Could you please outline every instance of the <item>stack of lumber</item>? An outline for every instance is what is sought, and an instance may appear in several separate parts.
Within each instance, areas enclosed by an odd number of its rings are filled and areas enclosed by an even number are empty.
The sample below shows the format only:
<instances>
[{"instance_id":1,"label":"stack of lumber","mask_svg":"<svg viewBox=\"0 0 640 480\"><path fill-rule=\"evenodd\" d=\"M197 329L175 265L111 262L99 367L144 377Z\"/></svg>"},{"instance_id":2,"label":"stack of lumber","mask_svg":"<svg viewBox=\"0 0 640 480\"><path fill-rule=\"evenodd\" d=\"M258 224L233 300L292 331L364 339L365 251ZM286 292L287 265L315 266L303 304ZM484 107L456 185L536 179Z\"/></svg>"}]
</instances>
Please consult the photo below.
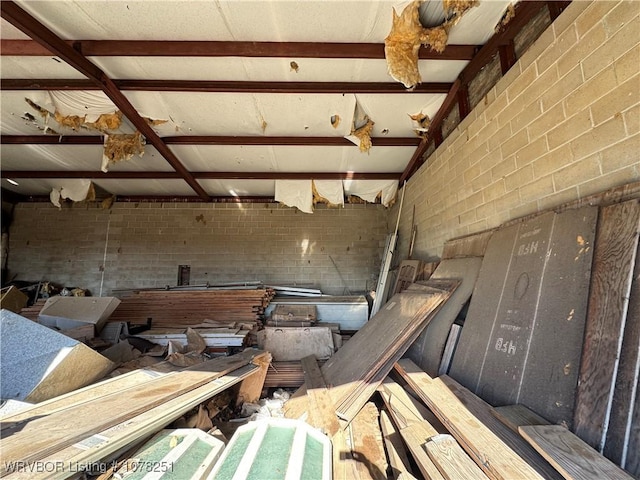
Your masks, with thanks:
<instances>
[{"instance_id":1,"label":"stack of lumber","mask_svg":"<svg viewBox=\"0 0 640 480\"><path fill-rule=\"evenodd\" d=\"M135 446L140 441L158 431L187 412L235 384L240 383L238 396L248 401L256 401L260 394L270 359L269 353L248 349L238 355L217 358L180 371L167 372L149 371L135 371L68 394L34 406L27 410L2 419L0 446L3 458L0 476L11 474L9 478L52 478L52 472L60 479L82 471L92 465L99 465L115 452ZM37 469L39 465L51 465L46 469Z\"/></svg>"},{"instance_id":2,"label":"stack of lumber","mask_svg":"<svg viewBox=\"0 0 640 480\"><path fill-rule=\"evenodd\" d=\"M286 388L298 388L304 384L304 373L301 361L273 361L268 369L265 381L265 388L273 388L277 387ZM325 363L322 359L317 362L321 365Z\"/></svg>"},{"instance_id":3,"label":"stack of lumber","mask_svg":"<svg viewBox=\"0 0 640 480\"><path fill-rule=\"evenodd\" d=\"M266 308L274 295L274 291L270 289L257 288L255 289L233 289L180 291L136 291L125 297L121 298L121 303L111 316L109 321L122 321L134 324L146 324L150 318L154 327L163 327L188 326L202 323L205 319L217 322L261 322Z\"/></svg>"},{"instance_id":4,"label":"stack of lumber","mask_svg":"<svg viewBox=\"0 0 640 480\"><path fill-rule=\"evenodd\" d=\"M19 314L24 317L37 322L40 312L45 305L47 299L43 298L38 300L31 306L22 308Z\"/></svg>"},{"instance_id":5,"label":"stack of lumber","mask_svg":"<svg viewBox=\"0 0 640 480\"><path fill-rule=\"evenodd\" d=\"M369 399L376 389L392 368L435 315L459 284L458 280L440 280L436 282L428 281L411 291L397 294L385 305L338 351L322 366L322 374L326 383L332 386L328 391L335 410L334 414L344 421L350 422ZM292 401L288 402L285 414L291 418L299 418L309 407L306 396L306 390L304 385L296 393Z\"/></svg>"}]
</instances>

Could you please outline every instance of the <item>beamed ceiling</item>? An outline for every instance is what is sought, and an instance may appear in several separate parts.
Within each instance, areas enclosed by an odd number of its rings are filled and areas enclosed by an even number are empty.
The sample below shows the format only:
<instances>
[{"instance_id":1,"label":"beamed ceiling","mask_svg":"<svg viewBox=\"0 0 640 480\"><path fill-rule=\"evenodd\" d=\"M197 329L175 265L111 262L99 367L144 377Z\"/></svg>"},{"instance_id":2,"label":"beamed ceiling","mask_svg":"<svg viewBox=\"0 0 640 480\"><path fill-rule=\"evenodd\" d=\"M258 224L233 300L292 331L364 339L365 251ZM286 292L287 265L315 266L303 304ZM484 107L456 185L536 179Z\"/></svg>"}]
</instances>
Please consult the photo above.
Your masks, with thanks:
<instances>
[{"instance_id":1,"label":"beamed ceiling","mask_svg":"<svg viewBox=\"0 0 640 480\"><path fill-rule=\"evenodd\" d=\"M278 180L343 180L348 195L348 182L394 182L401 186L425 162L425 152L443 142L442 122L454 107L463 119L470 111L467 89L470 81L498 54L504 74L516 61L513 38L543 8L548 8L553 19L569 2L518 2L509 23L495 30L510 5L509 0L481 0L450 29L447 45L440 54L427 46L420 47L418 66L422 82L410 90L390 76L385 55L385 39L391 31L393 9L400 13L409 3L370 0L362 1L222 1L101 1L97 0L37 1L1 1L1 159L3 196L7 199L41 199L63 183L78 179L91 180L101 193L116 195L119 200L273 201ZM136 131L144 141L143 154L110 164L102 170L106 139L127 139ZM445 20L442 0L422 2L419 15L422 27L435 27ZM353 131L371 119L371 147L365 152ZM97 128L93 123L99 115L121 112L120 124ZM428 116L431 122L420 125L411 115Z\"/></svg>"}]
</instances>

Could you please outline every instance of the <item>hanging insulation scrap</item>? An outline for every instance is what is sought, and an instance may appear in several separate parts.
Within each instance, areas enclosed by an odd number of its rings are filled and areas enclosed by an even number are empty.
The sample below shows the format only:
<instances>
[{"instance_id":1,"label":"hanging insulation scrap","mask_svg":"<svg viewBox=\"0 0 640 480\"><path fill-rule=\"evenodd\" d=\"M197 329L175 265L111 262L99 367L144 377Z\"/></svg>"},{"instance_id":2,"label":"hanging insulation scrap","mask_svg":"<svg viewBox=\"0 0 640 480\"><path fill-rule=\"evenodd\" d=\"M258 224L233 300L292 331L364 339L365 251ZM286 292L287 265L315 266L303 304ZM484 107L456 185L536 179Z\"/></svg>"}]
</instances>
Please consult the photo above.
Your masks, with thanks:
<instances>
[{"instance_id":1,"label":"hanging insulation scrap","mask_svg":"<svg viewBox=\"0 0 640 480\"><path fill-rule=\"evenodd\" d=\"M416 123L414 130L417 136L426 139L427 137L427 133L429 129L431 124L431 120L429 116L420 112L419 113L412 115L410 113L409 117Z\"/></svg>"},{"instance_id":2,"label":"hanging insulation scrap","mask_svg":"<svg viewBox=\"0 0 640 480\"><path fill-rule=\"evenodd\" d=\"M44 108L34 102L28 98L25 97L25 100L29 106L36 110L45 121L45 124L50 116L50 112Z\"/></svg>"},{"instance_id":3,"label":"hanging insulation scrap","mask_svg":"<svg viewBox=\"0 0 640 480\"><path fill-rule=\"evenodd\" d=\"M350 134L358 138L360 142L359 146L360 152L369 152L372 145L371 136L372 131L375 124L372 120L368 119L367 120L366 124L361 127L356 129L352 129Z\"/></svg>"},{"instance_id":4,"label":"hanging insulation scrap","mask_svg":"<svg viewBox=\"0 0 640 480\"><path fill-rule=\"evenodd\" d=\"M143 118L147 123L148 125L153 127L154 126L162 125L163 124L168 123L168 120L154 119L149 118L147 117L143 117ZM177 125L176 128L177 129L178 129Z\"/></svg>"},{"instance_id":5,"label":"hanging insulation scrap","mask_svg":"<svg viewBox=\"0 0 640 480\"><path fill-rule=\"evenodd\" d=\"M65 116L61 114L56 110L54 113L54 117L57 123L64 127L68 127L75 131L79 130L85 123L86 119L86 116L71 115Z\"/></svg>"},{"instance_id":6,"label":"hanging insulation scrap","mask_svg":"<svg viewBox=\"0 0 640 480\"><path fill-rule=\"evenodd\" d=\"M515 8L512 2L508 7L500 21L496 25L494 30L497 34L505 28L508 24L515 16Z\"/></svg>"},{"instance_id":7,"label":"hanging insulation scrap","mask_svg":"<svg viewBox=\"0 0 640 480\"><path fill-rule=\"evenodd\" d=\"M101 168L103 172L107 172L109 165L125 160L130 160L135 153L141 157L144 153L145 140L139 131L133 134L123 134L105 135L102 166Z\"/></svg>"},{"instance_id":8,"label":"hanging insulation scrap","mask_svg":"<svg viewBox=\"0 0 640 480\"><path fill-rule=\"evenodd\" d=\"M95 122L86 122L84 126L95 129L102 132L106 132L110 130L116 130L121 127L122 121L122 117L123 115L121 111L117 111L111 114L101 114Z\"/></svg>"},{"instance_id":9,"label":"hanging insulation scrap","mask_svg":"<svg viewBox=\"0 0 640 480\"><path fill-rule=\"evenodd\" d=\"M443 9L447 15L453 15L459 17L472 7L477 6L480 0L443 0Z\"/></svg>"},{"instance_id":10,"label":"hanging insulation scrap","mask_svg":"<svg viewBox=\"0 0 640 480\"><path fill-rule=\"evenodd\" d=\"M404 9L400 17L393 8L393 18L391 31L385 39L385 56L388 67L388 72L394 80L401 82L407 88L412 88L421 81L418 65L418 55L421 44L421 36L424 30L419 20L419 10L420 0L416 0Z\"/></svg>"},{"instance_id":11,"label":"hanging insulation scrap","mask_svg":"<svg viewBox=\"0 0 640 480\"><path fill-rule=\"evenodd\" d=\"M403 10L400 16L393 9L393 18L391 31L385 40L385 56L388 67L388 72L392 78L404 84L406 88L411 89L421 82L421 78L418 66L419 50L421 45L425 45L436 52L441 53L445 50L448 40L449 31L469 9L478 4L478 0L443 0L443 9L450 17L440 25L432 28L424 28L419 19L419 6L423 0L415 0Z\"/></svg>"}]
</instances>

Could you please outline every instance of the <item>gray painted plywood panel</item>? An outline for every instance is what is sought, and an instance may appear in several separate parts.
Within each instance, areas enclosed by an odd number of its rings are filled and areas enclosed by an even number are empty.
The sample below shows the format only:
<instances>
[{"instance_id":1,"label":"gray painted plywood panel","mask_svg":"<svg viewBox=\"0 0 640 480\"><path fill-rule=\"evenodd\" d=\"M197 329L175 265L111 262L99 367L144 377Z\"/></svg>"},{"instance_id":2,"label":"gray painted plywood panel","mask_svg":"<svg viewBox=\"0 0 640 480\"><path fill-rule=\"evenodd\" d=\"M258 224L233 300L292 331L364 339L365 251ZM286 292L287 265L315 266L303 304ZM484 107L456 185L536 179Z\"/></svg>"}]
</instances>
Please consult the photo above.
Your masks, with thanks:
<instances>
[{"instance_id":1,"label":"gray painted plywood panel","mask_svg":"<svg viewBox=\"0 0 640 480\"><path fill-rule=\"evenodd\" d=\"M449 375L468 388L474 390L480 374L479 363L488 344L492 325L494 321L506 279L518 229L517 225L495 231L486 249L481 269L472 296L472 300L462 329L458 346L454 355Z\"/></svg>"},{"instance_id":2,"label":"gray painted plywood panel","mask_svg":"<svg viewBox=\"0 0 640 480\"><path fill-rule=\"evenodd\" d=\"M582 349L582 342L586 320L594 239L598 213L597 208L584 208L578 210L557 215L550 243L549 259L546 265L529 352L519 395L520 401L552 422L565 421L569 426L572 417Z\"/></svg>"},{"instance_id":3,"label":"gray painted plywood panel","mask_svg":"<svg viewBox=\"0 0 640 480\"><path fill-rule=\"evenodd\" d=\"M440 363L445 345L452 325L471 295L476 283L482 262L482 257L472 257L447 260L443 260L437 268L431 278L436 279L459 278L461 283L453 294L410 348L407 355L411 359L431 376L437 376Z\"/></svg>"},{"instance_id":4,"label":"gray painted plywood panel","mask_svg":"<svg viewBox=\"0 0 640 480\"><path fill-rule=\"evenodd\" d=\"M451 376L493 405L522 403L554 423L560 422L571 423L574 399L584 331L597 211L596 206L558 213L550 212L496 232L490 241L450 372Z\"/></svg>"}]
</instances>

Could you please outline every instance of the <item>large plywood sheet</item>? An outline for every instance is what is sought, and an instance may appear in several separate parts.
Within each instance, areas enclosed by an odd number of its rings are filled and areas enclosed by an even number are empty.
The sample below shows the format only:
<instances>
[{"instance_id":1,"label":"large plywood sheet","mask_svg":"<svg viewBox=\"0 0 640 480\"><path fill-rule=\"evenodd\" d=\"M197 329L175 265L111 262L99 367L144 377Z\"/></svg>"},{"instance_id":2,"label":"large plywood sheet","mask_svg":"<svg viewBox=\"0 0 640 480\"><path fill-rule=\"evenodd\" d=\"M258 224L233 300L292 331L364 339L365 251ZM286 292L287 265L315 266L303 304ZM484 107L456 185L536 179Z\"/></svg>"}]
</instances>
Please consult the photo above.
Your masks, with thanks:
<instances>
[{"instance_id":1,"label":"large plywood sheet","mask_svg":"<svg viewBox=\"0 0 640 480\"><path fill-rule=\"evenodd\" d=\"M444 260L440 263L431 278L438 279L456 278L461 280L461 283L451 297L435 316L419 337L412 345L406 355L430 375L437 376L440 363L446 342L452 325L460 312L471 296L479 273L482 262L482 257L463 258Z\"/></svg>"},{"instance_id":2,"label":"large plywood sheet","mask_svg":"<svg viewBox=\"0 0 640 480\"><path fill-rule=\"evenodd\" d=\"M597 207L587 207L558 214L550 212L496 232L490 241L460 340L452 365L450 374L491 404L498 405L521 403L553 422L571 424L584 329L597 213Z\"/></svg>"},{"instance_id":3,"label":"large plywood sheet","mask_svg":"<svg viewBox=\"0 0 640 480\"><path fill-rule=\"evenodd\" d=\"M12 312L8 310L1 310L0 315L1 344L0 349L0 360L1 398L6 399L16 399L35 403L44 401L87 385L101 378L114 368L114 364L106 358L78 341L68 337Z\"/></svg>"}]
</instances>

